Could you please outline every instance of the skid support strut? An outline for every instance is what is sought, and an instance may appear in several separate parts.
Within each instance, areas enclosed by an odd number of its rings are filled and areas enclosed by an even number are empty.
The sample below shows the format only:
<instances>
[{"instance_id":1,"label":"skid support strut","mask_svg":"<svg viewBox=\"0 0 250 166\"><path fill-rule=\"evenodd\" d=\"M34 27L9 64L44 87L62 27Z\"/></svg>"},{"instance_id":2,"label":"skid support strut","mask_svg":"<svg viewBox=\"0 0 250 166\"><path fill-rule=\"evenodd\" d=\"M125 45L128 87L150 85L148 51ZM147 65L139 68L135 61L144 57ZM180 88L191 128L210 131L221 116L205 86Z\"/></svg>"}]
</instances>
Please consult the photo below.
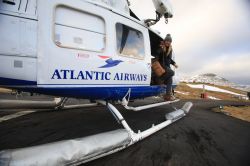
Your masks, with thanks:
<instances>
[{"instance_id":1,"label":"skid support strut","mask_svg":"<svg viewBox=\"0 0 250 166\"><path fill-rule=\"evenodd\" d=\"M54 100L52 101L41 101L23 100L0 100L0 109L53 109L57 110L64 109L73 109L80 108L97 106L99 104L97 103L91 103L72 105L66 105L68 98L64 97L65 98L54 98Z\"/></svg>"},{"instance_id":2,"label":"skid support strut","mask_svg":"<svg viewBox=\"0 0 250 166\"><path fill-rule=\"evenodd\" d=\"M17 109L24 108L28 109L33 108L33 109L38 108L42 109L55 108L63 104L65 98L54 98L54 100L52 101L39 101L21 100L4 100L6 99L0 100L0 109L4 108L5 109Z\"/></svg>"}]
</instances>

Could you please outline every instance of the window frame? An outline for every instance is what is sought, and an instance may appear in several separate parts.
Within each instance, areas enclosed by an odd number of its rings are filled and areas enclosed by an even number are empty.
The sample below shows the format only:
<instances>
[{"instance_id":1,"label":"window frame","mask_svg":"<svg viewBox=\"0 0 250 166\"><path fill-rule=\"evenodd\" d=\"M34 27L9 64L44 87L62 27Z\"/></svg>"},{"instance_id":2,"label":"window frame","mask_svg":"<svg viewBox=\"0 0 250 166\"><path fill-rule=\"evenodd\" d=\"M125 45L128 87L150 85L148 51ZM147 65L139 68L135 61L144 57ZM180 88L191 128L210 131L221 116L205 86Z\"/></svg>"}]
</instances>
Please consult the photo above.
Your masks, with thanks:
<instances>
[{"instance_id":1,"label":"window frame","mask_svg":"<svg viewBox=\"0 0 250 166\"><path fill-rule=\"evenodd\" d=\"M116 48L116 52L119 56L126 57L134 59L144 60L146 57L145 41L144 33L140 30L132 27L133 26L129 26L125 24L120 22L116 22L115 25L115 43L116 47L114 48ZM116 29L117 24L122 24L120 25L126 26L131 29L135 31L137 31L142 34L142 41L143 39L142 44L143 42L144 55L143 57L135 56L130 56L125 54L121 54L118 50L117 40L118 38L117 31L117 27Z\"/></svg>"}]
</instances>

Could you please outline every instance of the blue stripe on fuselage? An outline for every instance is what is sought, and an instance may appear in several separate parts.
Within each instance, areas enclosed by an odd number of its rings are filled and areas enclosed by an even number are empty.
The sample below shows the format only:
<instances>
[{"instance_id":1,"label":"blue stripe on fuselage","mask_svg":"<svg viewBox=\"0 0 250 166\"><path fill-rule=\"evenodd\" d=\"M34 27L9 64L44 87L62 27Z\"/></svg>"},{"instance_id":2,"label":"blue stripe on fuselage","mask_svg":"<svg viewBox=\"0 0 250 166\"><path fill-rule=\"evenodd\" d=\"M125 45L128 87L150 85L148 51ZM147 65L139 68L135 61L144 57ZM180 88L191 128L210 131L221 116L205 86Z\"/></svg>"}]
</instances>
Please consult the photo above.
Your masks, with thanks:
<instances>
[{"instance_id":1,"label":"blue stripe on fuselage","mask_svg":"<svg viewBox=\"0 0 250 166\"><path fill-rule=\"evenodd\" d=\"M17 86L26 86L37 85L37 82L33 81L21 80L16 79L4 78L0 77L0 86L10 87Z\"/></svg>"},{"instance_id":2,"label":"blue stripe on fuselage","mask_svg":"<svg viewBox=\"0 0 250 166\"><path fill-rule=\"evenodd\" d=\"M37 82L32 81L20 80L5 78L0 78L0 86L5 87L7 87L24 91L44 94L56 96L60 96L77 98L92 99L113 100L121 100L125 95L128 91L130 88L131 90L131 94L130 98L133 99L139 98L143 98L156 95L165 91L165 87L161 86L135 86L131 85L130 87L117 86L113 87L105 87L105 85L102 86L104 87L85 87L74 87L74 85L69 86L65 87L50 87L52 86L37 87ZM62 86L64 85L59 85Z\"/></svg>"}]
</instances>

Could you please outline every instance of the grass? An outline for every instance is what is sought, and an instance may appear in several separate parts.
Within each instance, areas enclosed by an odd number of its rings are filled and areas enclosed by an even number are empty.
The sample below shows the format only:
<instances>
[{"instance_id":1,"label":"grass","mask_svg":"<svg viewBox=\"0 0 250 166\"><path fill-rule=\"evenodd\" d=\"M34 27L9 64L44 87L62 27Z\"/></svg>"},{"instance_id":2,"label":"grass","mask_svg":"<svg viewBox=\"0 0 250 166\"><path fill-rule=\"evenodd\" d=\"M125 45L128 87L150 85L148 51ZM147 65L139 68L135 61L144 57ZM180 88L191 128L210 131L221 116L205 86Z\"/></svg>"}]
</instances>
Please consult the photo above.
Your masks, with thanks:
<instances>
[{"instance_id":1,"label":"grass","mask_svg":"<svg viewBox=\"0 0 250 166\"><path fill-rule=\"evenodd\" d=\"M228 106L224 106L224 109L214 108L213 111L223 113L230 116L249 122L250 122L250 106L238 107ZM181 83L177 86L176 91L183 92L186 94L176 93L176 97L180 98L181 99L201 99L200 97L203 92L203 90L201 89L197 89L189 87L186 83ZM247 100L243 100L235 97L234 95L226 93L210 91L206 91L207 95L210 96L214 97L218 99L224 100L235 101L243 101L247 102ZM230 87L216 86L215 85L205 84L227 90L237 93L242 94L246 94L246 93L240 90L235 89Z\"/></svg>"},{"instance_id":2,"label":"grass","mask_svg":"<svg viewBox=\"0 0 250 166\"><path fill-rule=\"evenodd\" d=\"M200 99L201 93L203 93L203 90L201 89L192 88L186 85L188 84L185 83L181 83L177 85L176 91L187 93L189 93L188 95L177 93L176 94L177 97L181 99ZM219 92L211 91L207 91L206 89L206 94L209 96L215 97L215 98L223 100L238 101L242 101L242 100L238 98L231 94ZM233 88L220 86L210 85L212 84L205 84L212 86L231 91L237 93L241 94L246 95L246 92L241 91ZM246 101L245 99L244 101Z\"/></svg>"},{"instance_id":3,"label":"grass","mask_svg":"<svg viewBox=\"0 0 250 166\"><path fill-rule=\"evenodd\" d=\"M244 106L238 107L230 106L226 106L222 109L216 108L213 109L213 111L223 113L230 116L240 119L245 121L250 122L250 106Z\"/></svg>"}]
</instances>

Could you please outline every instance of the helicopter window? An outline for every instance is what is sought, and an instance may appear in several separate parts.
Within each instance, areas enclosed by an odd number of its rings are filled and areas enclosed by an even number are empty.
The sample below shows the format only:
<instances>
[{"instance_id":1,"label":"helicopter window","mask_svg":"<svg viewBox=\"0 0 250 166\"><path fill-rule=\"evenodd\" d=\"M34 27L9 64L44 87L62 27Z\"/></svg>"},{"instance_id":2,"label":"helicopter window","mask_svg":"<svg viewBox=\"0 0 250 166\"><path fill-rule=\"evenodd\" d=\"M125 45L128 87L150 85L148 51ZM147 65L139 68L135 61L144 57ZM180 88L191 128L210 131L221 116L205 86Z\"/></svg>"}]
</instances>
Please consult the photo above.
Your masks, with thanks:
<instances>
[{"instance_id":1,"label":"helicopter window","mask_svg":"<svg viewBox=\"0 0 250 166\"><path fill-rule=\"evenodd\" d=\"M144 43L143 34L139 31L135 29L129 27L125 25L118 23L116 25L117 43L117 52L121 55L131 57L131 58L144 59L145 54Z\"/></svg>"},{"instance_id":2,"label":"helicopter window","mask_svg":"<svg viewBox=\"0 0 250 166\"><path fill-rule=\"evenodd\" d=\"M64 6L57 6L55 14L55 27L54 41L56 45L60 47L78 49L83 50L87 50L100 52L104 51L105 47L105 39L106 35L105 30L105 24L104 20L100 17L86 12L71 8Z\"/></svg>"}]
</instances>

